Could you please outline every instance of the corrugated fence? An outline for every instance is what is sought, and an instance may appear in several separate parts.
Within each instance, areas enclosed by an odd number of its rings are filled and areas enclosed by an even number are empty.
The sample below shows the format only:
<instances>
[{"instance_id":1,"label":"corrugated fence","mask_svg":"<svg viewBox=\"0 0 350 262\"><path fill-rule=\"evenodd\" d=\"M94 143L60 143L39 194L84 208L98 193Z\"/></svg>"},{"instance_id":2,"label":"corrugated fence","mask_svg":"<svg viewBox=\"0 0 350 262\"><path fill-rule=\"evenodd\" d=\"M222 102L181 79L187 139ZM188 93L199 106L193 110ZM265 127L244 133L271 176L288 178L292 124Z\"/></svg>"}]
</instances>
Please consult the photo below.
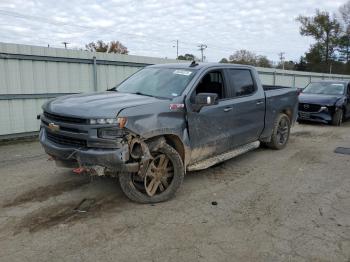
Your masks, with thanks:
<instances>
[{"instance_id":1,"label":"corrugated fence","mask_svg":"<svg viewBox=\"0 0 350 262\"><path fill-rule=\"evenodd\" d=\"M147 65L161 63L175 63L180 61L175 60L128 55L95 53L77 50L71 50L23 45L0 43L0 140L12 137L24 136L38 131L39 123L35 116L41 112L41 106L47 99L66 94L85 92L101 91L113 87L134 72ZM332 75L293 71L287 71L263 68L257 68L264 85L278 85L298 87L304 87L312 80L333 78L334 79L350 79L348 75Z\"/></svg>"}]
</instances>

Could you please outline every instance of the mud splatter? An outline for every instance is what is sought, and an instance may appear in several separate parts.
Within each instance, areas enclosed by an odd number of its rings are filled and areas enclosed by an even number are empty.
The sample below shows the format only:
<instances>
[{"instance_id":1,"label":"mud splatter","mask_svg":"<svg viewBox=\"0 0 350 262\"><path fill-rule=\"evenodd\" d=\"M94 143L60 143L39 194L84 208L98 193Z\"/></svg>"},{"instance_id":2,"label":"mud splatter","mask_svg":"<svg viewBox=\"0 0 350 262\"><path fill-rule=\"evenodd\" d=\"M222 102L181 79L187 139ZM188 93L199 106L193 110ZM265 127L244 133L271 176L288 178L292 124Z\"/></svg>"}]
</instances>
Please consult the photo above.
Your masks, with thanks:
<instances>
[{"instance_id":1,"label":"mud splatter","mask_svg":"<svg viewBox=\"0 0 350 262\"><path fill-rule=\"evenodd\" d=\"M13 200L4 204L3 207L10 207L15 206L29 202L34 202L32 201L40 202L44 201L51 197L60 195L65 192L73 190L89 183L90 179L86 177L82 179L75 179L62 182L53 185L43 186L34 189L26 192L18 196Z\"/></svg>"},{"instance_id":2,"label":"mud splatter","mask_svg":"<svg viewBox=\"0 0 350 262\"><path fill-rule=\"evenodd\" d=\"M315 135L316 134L312 134L311 131L295 131L297 132L293 132L292 131L291 136L300 137L311 137Z\"/></svg>"},{"instance_id":3,"label":"mud splatter","mask_svg":"<svg viewBox=\"0 0 350 262\"><path fill-rule=\"evenodd\" d=\"M80 204L79 200L72 202L59 204L47 207L44 207L32 212L27 215L15 226L14 231L15 236L23 231L27 230L31 233L33 233L53 227L62 224L67 224L71 225L78 221L82 219L94 218L98 217L103 213L111 211L115 212L117 208L118 209L122 209L125 203L125 199L121 199L117 196L107 197L95 200L89 208L88 212L81 213L76 211L76 207Z\"/></svg>"}]
</instances>

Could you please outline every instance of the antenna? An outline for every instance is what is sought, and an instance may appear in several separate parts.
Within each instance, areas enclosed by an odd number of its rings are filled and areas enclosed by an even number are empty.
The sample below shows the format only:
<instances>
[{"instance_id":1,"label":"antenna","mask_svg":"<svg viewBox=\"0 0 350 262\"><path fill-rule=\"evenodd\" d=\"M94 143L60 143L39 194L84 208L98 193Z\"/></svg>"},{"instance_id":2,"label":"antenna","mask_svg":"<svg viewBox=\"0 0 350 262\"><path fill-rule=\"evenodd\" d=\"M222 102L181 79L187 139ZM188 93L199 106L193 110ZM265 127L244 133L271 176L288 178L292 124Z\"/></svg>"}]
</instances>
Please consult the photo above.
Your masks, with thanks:
<instances>
[{"instance_id":1,"label":"antenna","mask_svg":"<svg viewBox=\"0 0 350 262\"><path fill-rule=\"evenodd\" d=\"M190 65L190 67L194 67L198 65L198 63L194 60L193 60Z\"/></svg>"}]
</instances>

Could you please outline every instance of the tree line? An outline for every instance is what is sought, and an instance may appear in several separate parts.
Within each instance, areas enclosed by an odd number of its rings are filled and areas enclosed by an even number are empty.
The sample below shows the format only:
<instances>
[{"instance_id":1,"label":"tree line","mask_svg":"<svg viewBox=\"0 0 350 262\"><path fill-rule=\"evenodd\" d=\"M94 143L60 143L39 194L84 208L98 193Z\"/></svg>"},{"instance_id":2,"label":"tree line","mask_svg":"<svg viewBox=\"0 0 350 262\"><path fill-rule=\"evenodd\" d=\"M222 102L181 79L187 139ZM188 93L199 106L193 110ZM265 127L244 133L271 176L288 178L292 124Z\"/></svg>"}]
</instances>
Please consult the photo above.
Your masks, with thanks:
<instances>
[{"instance_id":1,"label":"tree line","mask_svg":"<svg viewBox=\"0 0 350 262\"><path fill-rule=\"evenodd\" d=\"M289 70L306 71L326 73L350 74L350 0L347 3L339 7L338 12L332 15L327 11L323 11L316 9L315 15L310 17L300 15L295 19L300 25L300 34L303 36L312 37L315 41L305 53L298 61L283 61L278 64L276 68L283 68ZM272 67L272 62L265 57L260 58L252 52L245 50L237 51L227 59L223 58L220 62L227 63L233 63L246 64L255 66ZM264 65L261 65L261 58L263 58Z\"/></svg>"},{"instance_id":2,"label":"tree line","mask_svg":"<svg viewBox=\"0 0 350 262\"><path fill-rule=\"evenodd\" d=\"M350 0L345 4L340 6L337 13L331 14L327 11L317 10L313 16L304 16L300 15L296 18L296 22L300 24L300 35L308 37L312 37L315 41L298 61L282 61L275 67L289 70L306 71L327 73L350 74ZM244 64L261 67L274 67L274 63L265 56L260 56L248 50L243 49L235 52L227 58L223 58L218 62L226 63ZM125 54L129 53L128 48L118 41L113 41L106 43L101 40L89 43L85 46L88 51ZM194 54L184 54L177 57L178 60L200 61Z\"/></svg>"}]
</instances>

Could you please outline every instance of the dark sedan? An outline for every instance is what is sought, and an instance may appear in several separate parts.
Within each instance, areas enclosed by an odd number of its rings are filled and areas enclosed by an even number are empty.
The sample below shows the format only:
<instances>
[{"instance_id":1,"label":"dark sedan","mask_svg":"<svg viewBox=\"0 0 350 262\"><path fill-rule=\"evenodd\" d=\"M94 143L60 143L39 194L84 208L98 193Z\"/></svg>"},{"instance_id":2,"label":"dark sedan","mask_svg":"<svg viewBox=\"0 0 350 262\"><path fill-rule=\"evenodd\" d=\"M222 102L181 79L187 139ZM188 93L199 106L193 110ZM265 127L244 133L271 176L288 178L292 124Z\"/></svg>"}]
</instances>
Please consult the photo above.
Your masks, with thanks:
<instances>
[{"instance_id":1,"label":"dark sedan","mask_svg":"<svg viewBox=\"0 0 350 262\"><path fill-rule=\"evenodd\" d=\"M323 80L325 81L312 82L299 94L299 105L298 120L299 122L304 120L325 123L327 123L338 126L342 123L344 119L350 117L350 85L349 81Z\"/></svg>"}]
</instances>

